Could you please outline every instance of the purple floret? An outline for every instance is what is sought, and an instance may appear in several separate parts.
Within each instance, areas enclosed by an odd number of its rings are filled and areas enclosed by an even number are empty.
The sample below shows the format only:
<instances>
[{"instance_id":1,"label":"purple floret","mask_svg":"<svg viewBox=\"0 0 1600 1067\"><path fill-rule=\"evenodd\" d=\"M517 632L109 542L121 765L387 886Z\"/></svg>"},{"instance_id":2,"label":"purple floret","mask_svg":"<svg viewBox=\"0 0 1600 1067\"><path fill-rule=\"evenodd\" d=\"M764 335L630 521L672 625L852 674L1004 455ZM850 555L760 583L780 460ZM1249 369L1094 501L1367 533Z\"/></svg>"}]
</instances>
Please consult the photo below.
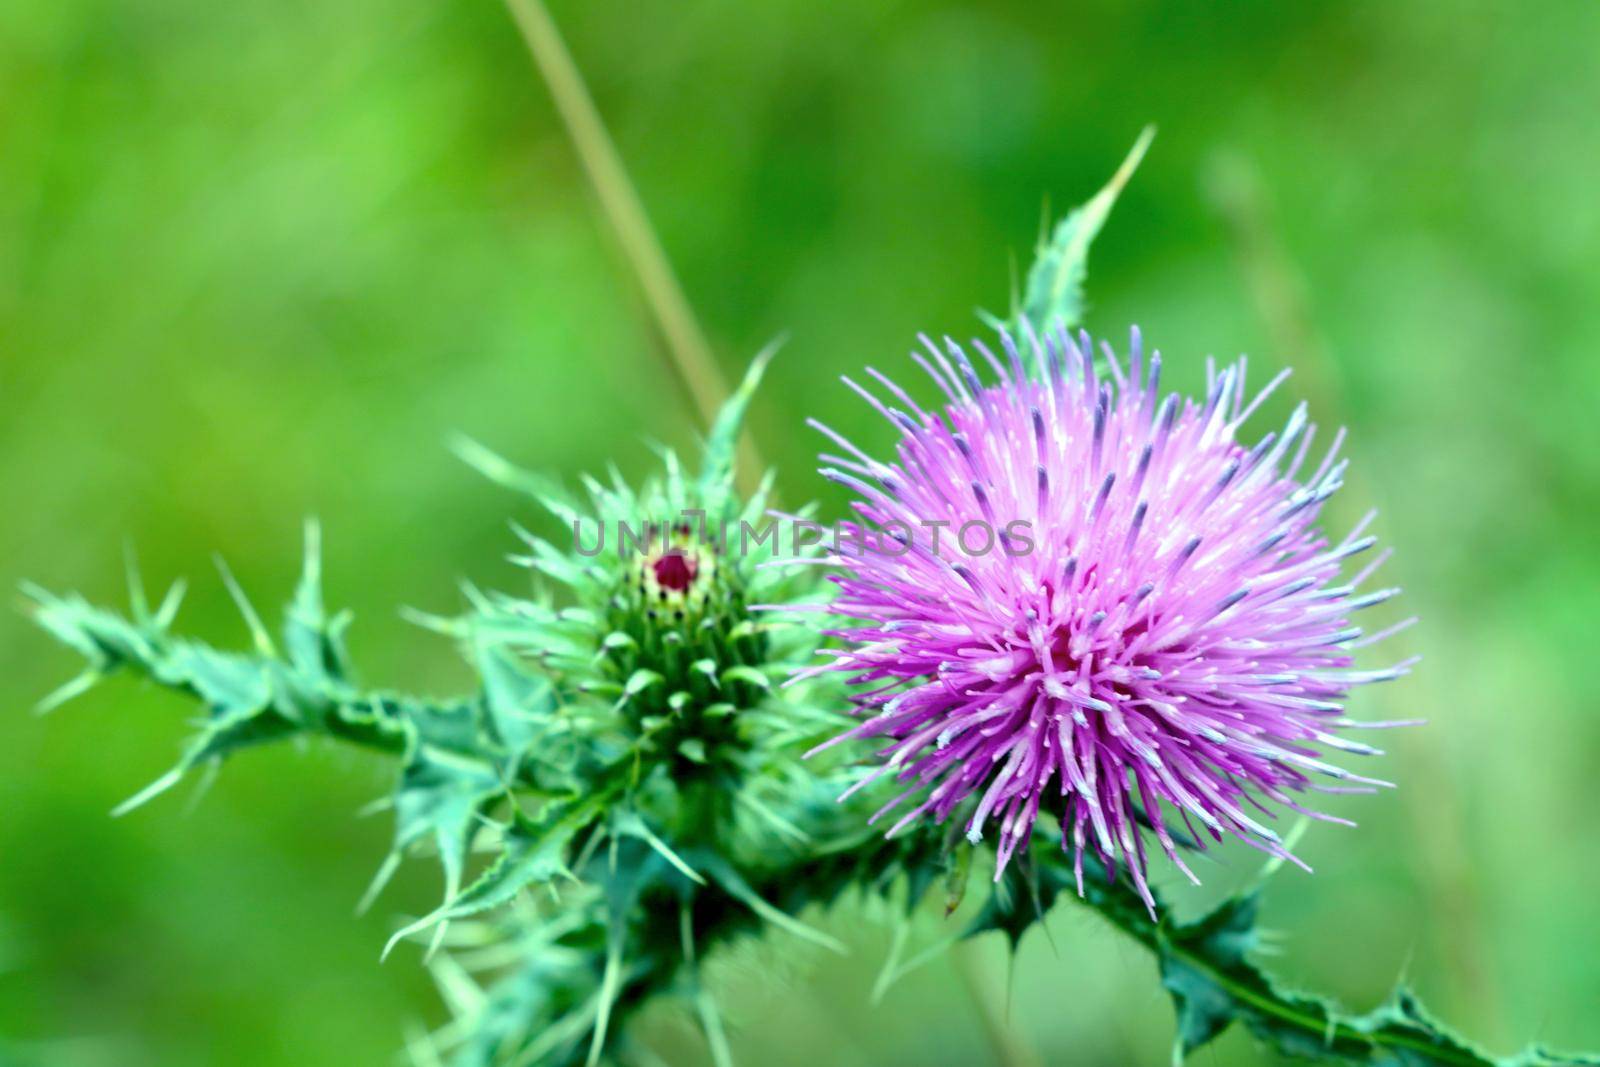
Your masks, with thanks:
<instances>
[{"instance_id":1,"label":"purple floret","mask_svg":"<svg viewBox=\"0 0 1600 1067\"><path fill-rule=\"evenodd\" d=\"M942 412L926 411L886 376L867 370L889 399L845 381L901 431L893 463L881 464L818 422L845 455L824 455L824 475L855 490L859 520L836 541L836 612L860 623L834 633L847 647L822 668L850 674L864 721L842 737L883 739L876 779L890 774L906 788L878 816L911 801L889 833L924 817L942 822L960 808L970 840L993 833L1000 871L1027 841L1041 809L1057 817L1080 879L1086 846L1112 870L1124 863L1148 904L1145 833L1190 877L1167 819L1184 822L1194 842L1231 835L1295 863L1271 822L1270 803L1336 822L1295 802L1290 793L1368 791L1382 783L1327 763L1325 750L1372 755L1378 751L1338 733L1356 726L1341 706L1352 686L1399 677L1411 662L1380 670L1356 670L1352 653L1412 621L1366 637L1349 617L1398 591L1359 589L1387 552L1346 580L1344 562L1371 547L1370 514L1336 544L1316 528L1319 507L1342 483L1341 434L1308 466L1314 432L1302 403L1283 428L1248 447L1237 440L1240 427L1283 375L1246 404L1244 361L1209 373L1203 401L1158 392L1160 353L1145 362L1137 329L1125 364L1109 351L1098 373L1087 334L1018 346L1002 334L997 354L980 341L972 344L999 383L985 386L967 352L950 340L912 355L949 399Z\"/></svg>"}]
</instances>

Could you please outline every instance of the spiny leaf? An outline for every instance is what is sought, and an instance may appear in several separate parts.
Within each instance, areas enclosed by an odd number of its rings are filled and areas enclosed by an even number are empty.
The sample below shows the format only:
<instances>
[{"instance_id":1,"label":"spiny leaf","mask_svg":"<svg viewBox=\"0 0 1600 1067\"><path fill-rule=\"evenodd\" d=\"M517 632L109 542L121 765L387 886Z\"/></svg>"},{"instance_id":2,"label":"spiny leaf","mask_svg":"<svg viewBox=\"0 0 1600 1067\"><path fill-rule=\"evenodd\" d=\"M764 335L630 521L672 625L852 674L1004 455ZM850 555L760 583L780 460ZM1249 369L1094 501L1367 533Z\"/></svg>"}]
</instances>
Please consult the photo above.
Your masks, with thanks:
<instances>
[{"instance_id":1,"label":"spiny leaf","mask_svg":"<svg viewBox=\"0 0 1600 1067\"><path fill-rule=\"evenodd\" d=\"M1536 1049L1503 1060L1484 1053L1434 1020L1411 991L1400 987L1385 1004L1365 1015L1347 1015L1330 999L1285 989L1247 957L1260 940L1256 925L1259 891L1230 898L1207 915L1191 923L1169 925L1156 930L1156 946L1163 984L1173 997L1179 1017L1174 1056L1180 1057L1204 1045L1236 1020L1283 1055L1388 1067L1498 1067L1597 1064L1595 1057L1557 1057Z\"/></svg>"},{"instance_id":2,"label":"spiny leaf","mask_svg":"<svg viewBox=\"0 0 1600 1067\"><path fill-rule=\"evenodd\" d=\"M1014 309L1011 322L1000 324L1022 334L1031 332L1041 338L1059 329L1076 327L1084 314L1084 286L1089 248L1105 222L1120 193L1140 163L1156 132L1152 125L1143 130L1119 169L1098 193L1058 222L1047 240L1042 238L1027 276L1020 306Z\"/></svg>"},{"instance_id":3,"label":"spiny leaf","mask_svg":"<svg viewBox=\"0 0 1600 1067\"><path fill-rule=\"evenodd\" d=\"M73 685L71 695L86 688L82 681L97 682L124 669L144 674L160 684L194 695L208 711L175 768L117 809L119 813L129 811L169 788L189 769L242 748L283 737L301 727L310 709L303 681L284 663L266 655L223 653L201 644L172 638L154 619L141 625L75 597L59 597L38 589L30 589L35 622L89 658L90 670Z\"/></svg>"},{"instance_id":4,"label":"spiny leaf","mask_svg":"<svg viewBox=\"0 0 1600 1067\"><path fill-rule=\"evenodd\" d=\"M396 825L394 851L401 854L426 837L434 842L445 877L445 900L449 900L459 893L463 866L483 809L506 792L506 784L491 763L458 756L422 745L404 769L394 799Z\"/></svg>"},{"instance_id":5,"label":"spiny leaf","mask_svg":"<svg viewBox=\"0 0 1600 1067\"><path fill-rule=\"evenodd\" d=\"M1260 890L1232 897L1201 918L1187 924L1171 921L1167 907L1157 897L1159 920L1152 920L1143 901L1124 876L1108 880L1104 866L1087 859L1082 901L1153 952L1177 1013L1174 1062L1213 1040L1235 1022L1243 1023L1256 1037L1286 1056L1379 1067L1595 1067L1600 1059L1589 1055L1563 1056L1535 1048L1509 1058L1492 1058L1433 1019L1411 991L1401 988L1382 1006L1364 1015L1348 1014L1327 998L1285 989L1250 958L1260 939L1256 924ZM1029 850L1030 868L1012 862L968 934L1000 929L1015 947L1032 923L1040 921L1057 898L1075 895L1075 878L1069 862L1054 841Z\"/></svg>"},{"instance_id":6,"label":"spiny leaf","mask_svg":"<svg viewBox=\"0 0 1600 1067\"><path fill-rule=\"evenodd\" d=\"M566 850L574 835L599 817L605 807L592 797L552 824L538 823L517 810L505 832L505 839L500 854L474 882L432 913L402 928L391 937L383 952L385 958L400 941L444 922L473 915L508 903L527 887L549 883L560 877L573 877L566 860Z\"/></svg>"},{"instance_id":7,"label":"spiny leaf","mask_svg":"<svg viewBox=\"0 0 1600 1067\"><path fill-rule=\"evenodd\" d=\"M248 609L255 652L228 652L170 634L172 597L152 616L136 591L134 621L73 596L62 597L28 586L36 622L89 659L89 668L52 697L58 702L117 672L128 671L199 699L207 711L174 767L117 807L114 814L123 815L162 794L198 765L213 765L242 748L313 732L406 755L407 763L392 803L397 819L394 855L386 859L366 897L369 901L393 873L400 855L425 837L434 841L445 873L447 899L458 894L466 851L482 808L501 795L520 770L541 783L550 775L524 768L524 757L551 702L547 681L514 678L513 668L491 654L482 701L442 704L360 691L349 683L342 639L346 615L327 616L321 592L320 539L314 522L306 528L306 558L301 580L285 614L282 655L259 634L260 620ZM242 591L232 584L235 598L247 605Z\"/></svg>"}]
</instances>

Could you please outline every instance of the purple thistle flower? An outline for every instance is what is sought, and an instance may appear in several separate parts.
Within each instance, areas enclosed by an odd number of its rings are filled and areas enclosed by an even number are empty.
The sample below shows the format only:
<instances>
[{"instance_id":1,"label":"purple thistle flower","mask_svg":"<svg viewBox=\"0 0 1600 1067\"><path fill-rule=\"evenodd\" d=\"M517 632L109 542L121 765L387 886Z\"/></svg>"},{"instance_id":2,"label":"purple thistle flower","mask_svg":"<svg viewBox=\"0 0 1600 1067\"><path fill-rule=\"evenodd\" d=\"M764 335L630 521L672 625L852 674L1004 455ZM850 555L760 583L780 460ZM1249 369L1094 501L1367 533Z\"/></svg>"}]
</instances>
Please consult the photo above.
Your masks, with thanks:
<instances>
[{"instance_id":1,"label":"purple thistle flower","mask_svg":"<svg viewBox=\"0 0 1600 1067\"><path fill-rule=\"evenodd\" d=\"M1145 362L1137 328L1125 366L1106 345L1107 376L1097 374L1087 334L1031 342L1032 376L1011 337L1002 335L1003 357L973 341L999 382L986 387L965 351L951 341L912 355L949 398L942 413L927 412L890 379L868 368L898 408L846 378L845 382L902 431L893 464L876 462L837 433L813 421L847 456L823 455L823 475L856 491L859 517L834 543L839 593L831 608L861 625L832 632L848 646L822 667L851 674L864 722L839 738L883 738L882 763L862 784L892 774L905 788L873 820L915 797L890 834L925 816L941 822L963 805L970 840L997 826L997 880L1043 810L1057 817L1081 887L1086 846L1113 872L1123 862L1149 906L1143 826L1192 881L1166 818L1175 814L1196 844L1227 834L1299 864L1269 825L1268 800L1309 816L1348 823L1301 807L1290 792L1367 792L1384 783L1326 763L1323 750L1375 755L1378 751L1334 732L1358 725L1344 717L1341 702L1353 686L1401 676L1412 663L1374 671L1355 670L1351 652L1415 621L1363 638L1350 613L1386 600L1398 590L1357 591L1388 552L1342 583L1343 561L1371 547L1370 514L1336 545L1315 528L1319 507L1342 483L1341 434L1306 474L1315 429L1300 404L1284 428L1248 448L1235 439L1241 425L1285 375L1246 403L1244 360L1219 371L1209 363L1206 396L1198 401L1158 392L1160 353Z\"/></svg>"}]
</instances>

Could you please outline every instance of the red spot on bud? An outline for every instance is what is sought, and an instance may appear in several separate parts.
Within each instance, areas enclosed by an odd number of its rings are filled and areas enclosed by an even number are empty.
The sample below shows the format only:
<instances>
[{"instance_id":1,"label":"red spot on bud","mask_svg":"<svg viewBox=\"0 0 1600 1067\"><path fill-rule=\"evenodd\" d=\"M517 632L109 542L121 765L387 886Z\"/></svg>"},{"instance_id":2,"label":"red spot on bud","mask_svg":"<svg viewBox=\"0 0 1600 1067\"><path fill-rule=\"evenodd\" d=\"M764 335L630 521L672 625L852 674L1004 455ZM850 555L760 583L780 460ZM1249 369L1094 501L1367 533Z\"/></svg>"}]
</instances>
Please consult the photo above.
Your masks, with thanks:
<instances>
[{"instance_id":1,"label":"red spot on bud","mask_svg":"<svg viewBox=\"0 0 1600 1067\"><path fill-rule=\"evenodd\" d=\"M695 578L697 571L696 561L679 549L674 548L667 551L652 563L652 567L656 581L663 589L679 592L686 591Z\"/></svg>"}]
</instances>

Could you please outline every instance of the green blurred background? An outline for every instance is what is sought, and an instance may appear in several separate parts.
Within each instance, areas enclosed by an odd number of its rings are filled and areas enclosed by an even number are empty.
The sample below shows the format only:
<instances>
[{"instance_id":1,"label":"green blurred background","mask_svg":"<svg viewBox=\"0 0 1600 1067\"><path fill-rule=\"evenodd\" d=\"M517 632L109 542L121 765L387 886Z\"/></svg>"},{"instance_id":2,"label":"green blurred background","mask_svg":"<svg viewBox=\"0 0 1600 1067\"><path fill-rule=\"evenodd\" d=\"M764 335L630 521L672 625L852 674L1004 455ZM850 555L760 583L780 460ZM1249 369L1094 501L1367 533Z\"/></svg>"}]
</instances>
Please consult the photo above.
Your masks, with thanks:
<instances>
[{"instance_id":1,"label":"green blurred background","mask_svg":"<svg viewBox=\"0 0 1600 1067\"><path fill-rule=\"evenodd\" d=\"M1348 424L1356 472L1329 519L1342 527L1373 503L1418 627L1392 645L1427 657L1415 677L1356 698L1362 717L1427 716L1429 727L1387 737L1397 792L1333 804L1362 828L1316 828L1302 849L1318 873L1280 872L1266 903L1282 973L1368 1008L1404 973L1438 1012L1491 1045L1600 1046L1598 675L1590 668L1600 602L1600 417L1600 62L1600 3L1084 4L678 0L557 0L554 9L728 375L780 330L791 336L754 408L754 437L789 499L843 500L812 474L811 414L881 447L891 436L836 380L867 362L906 376L915 331L973 333L975 306L1005 307L1009 260L1026 265L1044 200L1063 208L1096 189L1149 120L1162 134L1094 250L1090 326L1120 339L1136 320L1191 386L1207 353L1251 352L1257 382L1285 364L1297 373L1255 432L1306 395L1324 424ZM147 576L195 578L186 626L219 642L245 641L208 557L221 551L263 605L287 596L305 514L324 520L331 595L358 613L353 646L369 680L440 693L468 683L452 649L397 618L396 604L453 609L458 578L516 587L506 519L527 509L459 466L442 444L457 429L566 477L614 459L631 475L650 469L646 439L691 446L698 422L507 12L492 0L217 3L212 0L0 0L0 576L119 598L123 541L137 544ZM386 819L355 816L390 780L381 760L319 745L239 757L190 811L187 787L118 822L107 811L170 764L188 708L133 683L111 686L42 721L26 712L77 665L12 611L0 620L0 1041L24 1062L93 1067L381 1065L442 1012L414 953L376 958L393 921L436 900L435 873L419 863L361 920L351 909L388 843ZM763 1065L1164 1064L1172 1019L1148 958L1084 911L1064 905L1011 968L995 943L929 962L873 1007L868 997L891 930L874 909L849 904L821 921L855 946L842 961L787 940L741 949L720 966L741 1063ZM704 1061L685 1018L663 1009L637 1031L668 1064ZM1230 853L1180 905L1188 911L1252 876L1258 860ZM1233 1033L1194 1059L1203 1066L1262 1062L1247 1038ZM913 936L930 945L945 931L929 914Z\"/></svg>"}]
</instances>

